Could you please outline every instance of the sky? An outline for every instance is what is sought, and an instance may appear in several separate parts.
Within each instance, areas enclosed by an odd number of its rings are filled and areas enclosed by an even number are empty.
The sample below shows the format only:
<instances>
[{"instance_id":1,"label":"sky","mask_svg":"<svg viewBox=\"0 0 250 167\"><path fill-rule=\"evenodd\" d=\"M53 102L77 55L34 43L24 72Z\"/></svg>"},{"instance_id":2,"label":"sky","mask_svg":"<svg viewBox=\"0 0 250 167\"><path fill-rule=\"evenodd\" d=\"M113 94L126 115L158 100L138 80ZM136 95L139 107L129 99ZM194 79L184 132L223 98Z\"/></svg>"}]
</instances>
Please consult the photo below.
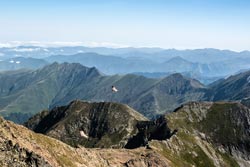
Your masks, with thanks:
<instances>
[{"instance_id":1,"label":"sky","mask_svg":"<svg viewBox=\"0 0 250 167\"><path fill-rule=\"evenodd\" d=\"M47 43L59 42L67 44L83 44L97 46L126 47L124 46L141 47L155 47L184 49L207 48L229 49L237 51L250 50L250 0L42 0L38 1L30 0L0 0L0 44L16 41L26 42L33 41Z\"/></svg>"}]
</instances>

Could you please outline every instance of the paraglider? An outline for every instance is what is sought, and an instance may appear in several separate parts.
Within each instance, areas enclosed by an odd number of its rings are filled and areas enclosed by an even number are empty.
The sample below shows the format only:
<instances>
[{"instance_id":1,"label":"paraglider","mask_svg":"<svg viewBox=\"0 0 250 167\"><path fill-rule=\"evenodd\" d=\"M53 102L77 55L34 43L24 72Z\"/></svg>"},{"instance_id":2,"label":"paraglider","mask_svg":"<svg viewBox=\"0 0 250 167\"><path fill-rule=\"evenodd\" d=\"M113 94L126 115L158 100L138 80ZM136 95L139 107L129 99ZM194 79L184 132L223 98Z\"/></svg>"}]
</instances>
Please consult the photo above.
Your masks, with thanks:
<instances>
[{"instance_id":1,"label":"paraglider","mask_svg":"<svg viewBox=\"0 0 250 167\"><path fill-rule=\"evenodd\" d=\"M112 84L112 92L118 92L118 89L114 86Z\"/></svg>"}]
</instances>

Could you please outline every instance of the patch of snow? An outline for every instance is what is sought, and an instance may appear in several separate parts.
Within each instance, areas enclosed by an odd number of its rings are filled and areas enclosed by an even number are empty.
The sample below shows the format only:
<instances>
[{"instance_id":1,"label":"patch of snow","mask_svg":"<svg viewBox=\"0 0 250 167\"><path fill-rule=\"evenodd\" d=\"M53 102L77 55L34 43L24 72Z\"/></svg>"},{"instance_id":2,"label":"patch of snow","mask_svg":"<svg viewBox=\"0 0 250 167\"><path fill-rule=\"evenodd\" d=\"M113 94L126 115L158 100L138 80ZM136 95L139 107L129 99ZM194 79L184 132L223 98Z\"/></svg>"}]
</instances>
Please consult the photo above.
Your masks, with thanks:
<instances>
[{"instance_id":1,"label":"patch of snow","mask_svg":"<svg viewBox=\"0 0 250 167\"><path fill-rule=\"evenodd\" d=\"M80 136L88 139L88 136L84 133L85 132L81 130L80 132Z\"/></svg>"},{"instance_id":2,"label":"patch of snow","mask_svg":"<svg viewBox=\"0 0 250 167\"><path fill-rule=\"evenodd\" d=\"M17 64L18 64L22 63L19 61L14 62Z\"/></svg>"}]
</instances>

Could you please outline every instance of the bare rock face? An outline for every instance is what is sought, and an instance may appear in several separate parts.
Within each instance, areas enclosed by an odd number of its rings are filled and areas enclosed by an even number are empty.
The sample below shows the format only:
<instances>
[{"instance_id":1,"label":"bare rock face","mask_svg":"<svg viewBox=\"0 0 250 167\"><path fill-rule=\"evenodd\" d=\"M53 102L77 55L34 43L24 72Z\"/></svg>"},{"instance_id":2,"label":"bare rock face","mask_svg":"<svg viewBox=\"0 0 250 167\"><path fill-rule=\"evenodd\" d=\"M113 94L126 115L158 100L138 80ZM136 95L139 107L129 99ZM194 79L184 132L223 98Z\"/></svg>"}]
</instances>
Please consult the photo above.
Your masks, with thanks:
<instances>
[{"instance_id":1,"label":"bare rock face","mask_svg":"<svg viewBox=\"0 0 250 167\"><path fill-rule=\"evenodd\" d=\"M137 148L141 146L148 146L148 141L155 140L165 140L170 138L174 133L172 133L167 124L167 121L164 116L162 116L157 119L153 121L142 121L137 123L137 128L139 132L128 140L127 145L126 143L125 148L132 149Z\"/></svg>"},{"instance_id":2,"label":"bare rock face","mask_svg":"<svg viewBox=\"0 0 250 167\"><path fill-rule=\"evenodd\" d=\"M0 158L0 165L3 166L10 166L21 167L28 166L26 167L34 166L38 166L51 167L51 166L44 158L29 150L24 148L21 148L17 142L15 145L13 145L12 140L5 140L5 141L0 143L1 147Z\"/></svg>"},{"instance_id":3,"label":"bare rock face","mask_svg":"<svg viewBox=\"0 0 250 167\"><path fill-rule=\"evenodd\" d=\"M152 166L152 167L154 166L167 167L169 166L166 162L162 161L160 157L154 154L150 153L151 154L143 155L141 159L132 159L125 163L125 166L128 167L147 167Z\"/></svg>"}]
</instances>

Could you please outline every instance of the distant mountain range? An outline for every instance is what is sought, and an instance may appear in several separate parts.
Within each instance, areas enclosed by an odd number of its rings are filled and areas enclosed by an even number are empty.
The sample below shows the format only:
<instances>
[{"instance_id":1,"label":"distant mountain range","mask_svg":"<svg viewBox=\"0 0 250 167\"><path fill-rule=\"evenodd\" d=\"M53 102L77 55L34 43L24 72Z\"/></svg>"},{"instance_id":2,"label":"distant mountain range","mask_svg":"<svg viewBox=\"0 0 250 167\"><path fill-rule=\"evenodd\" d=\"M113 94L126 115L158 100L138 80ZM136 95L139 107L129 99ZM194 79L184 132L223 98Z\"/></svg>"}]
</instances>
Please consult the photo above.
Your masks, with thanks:
<instances>
[{"instance_id":1,"label":"distant mountain range","mask_svg":"<svg viewBox=\"0 0 250 167\"><path fill-rule=\"evenodd\" d=\"M55 61L62 63L65 62L71 62L80 63L85 66L91 67L95 67L107 74L125 74L137 72L146 72L155 73L164 72L168 73L171 72L190 73L195 76L207 77L211 78L218 77L223 77L234 74L241 70L250 69L250 51L239 52L235 52L227 50L207 49L183 50L152 48L119 48L117 49L100 47L96 48L91 48L79 46L80 47L47 47L25 46L18 46L20 47L8 48L0 48L0 60L5 60L17 57L26 57L39 58L47 60L51 63Z\"/></svg>"},{"instance_id":2,"label":"distant mountain range","mask_svg":"<svg viewBox=\"0 0 250 167\"><path fill-rule=\"evenodd\" d=\"M80 63L85 66L91 67L94 66L99 69L103 72L107 74L124 74L138 72L149 72L153 73L158 72L169 72L190 73L195 76L211 77L220 77L229 75L237 72L241 69L250 69L250 57L240 58L226 59L228 60L210 62L204 63L192 62L183 58L179 56L176 57L166 58L168 60L161 62L159 62L145 58L135 57L134 58L128 57L124 58L116 56L101 55L96 53L80 53L75 55L63 55L51 56L44 59L50 62L57 62L61 63L65 62L74 63ZM154 57L154 55L151 56ZM157 59L157 57L154 58Z\"/></svg>"},{"instance_id":3,"label":"distant mountain range","mask_svg":"<svg viewBox=\"0 0 250 167\"><path fill-rule=\"evenodd\" d=\"M30 71L21 71L0 73L0 78L2 82L0 82L0 113L6 118L14 120L17 122L23 122L12 118L28 118L30 114L34 114L44 109L67 104L73 100L78 99L93 101L114 101L124 103L134 108L148 118L152 118L160 114L171 111L180 105L189 101L200 101L207 100L211 101L224 100L239 100L250 97L249 91L249 71L235 75L224 80L218 81L208 86L205 86L196 80L185 77L180 74L173 74L164 78L156 79L146 78L142 76L134 75L130 74L126 75L119 75L107 76L102 74L95 68L88 68L78 64L63 63L63 64L54 63L41 69ZM115 94L111 90L111 85L115 85L119 91Z\"/></svg>"},{"instance_id":4,"label":"distant mountain range","mask_svg":"<svg viewBox=\"0 0 250 167\"><path fill-rule=\"evenodd\" d=\"M136 58L147 59L152 60L158 62L163 62L168 60L174 57L181 57L191 62L205 63L220 62L233 59L240 58L248 58L250 54L249 51L236 52L228 50L223 50L208 48L203 49L183 50L170 49L154 48L146 48L148 47L136 48L131 47L123 48L117 48L95 47L74 46L70 47L55 47L25 46L19 46L15 47L5 48L0 48L1 57L5 58L9 57L10 58L19 56L20 57L31 57L40 58L47 57L53 55L71 55L79 53L87 53L91 52L103 55L113 55L118 57L129 58Z\"/></svg>"}]
</instances>

